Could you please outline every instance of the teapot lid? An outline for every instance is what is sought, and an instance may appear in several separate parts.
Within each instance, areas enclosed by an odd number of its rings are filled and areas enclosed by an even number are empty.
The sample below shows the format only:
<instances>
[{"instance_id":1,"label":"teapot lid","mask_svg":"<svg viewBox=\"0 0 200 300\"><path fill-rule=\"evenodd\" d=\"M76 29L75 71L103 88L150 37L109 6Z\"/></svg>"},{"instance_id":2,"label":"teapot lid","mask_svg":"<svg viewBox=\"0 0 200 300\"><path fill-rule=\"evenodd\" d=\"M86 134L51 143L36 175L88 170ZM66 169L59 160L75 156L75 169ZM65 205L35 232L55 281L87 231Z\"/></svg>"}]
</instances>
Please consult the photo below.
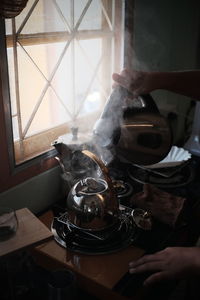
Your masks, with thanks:
<instances>
[{"instance_id":1,"label":"teapot lid","mask_svg":"<svg viewBox=\"0 0 200 300\"><path fill-rule=\"evenodd\" d=\"M65 134L58 137L56 141L55 140L53 145L60 144L68 145L68 147L72 146L85 144L89 142L91 138L91 135L88 133L86 133L80 132L78 127L72 127L70 128L71 132Z\"/></svg>"}]
</instances>

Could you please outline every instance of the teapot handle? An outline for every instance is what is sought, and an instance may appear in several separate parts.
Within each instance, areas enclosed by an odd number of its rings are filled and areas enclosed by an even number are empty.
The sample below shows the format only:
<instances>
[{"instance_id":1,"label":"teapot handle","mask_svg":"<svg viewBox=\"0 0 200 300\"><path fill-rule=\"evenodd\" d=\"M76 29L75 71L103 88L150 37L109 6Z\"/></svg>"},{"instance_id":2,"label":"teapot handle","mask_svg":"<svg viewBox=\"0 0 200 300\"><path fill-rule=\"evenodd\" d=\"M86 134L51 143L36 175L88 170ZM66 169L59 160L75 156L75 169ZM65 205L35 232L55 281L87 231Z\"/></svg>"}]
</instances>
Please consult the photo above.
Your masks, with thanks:
<instances>
[{"instance_id":1,"label":"teapot handle","mask_svg":"<svg viewBox=\"0 0 200 300\"><path fill-rule=\"evenodd\" d=\"M120 126L124 117L130 114L148 112L153 113L157 115L160 114L156 104L150 94L141 95L136 98L141 101L139 107L136 105L124 107L123 104L125 104L125 99L133 99L134 97L132 93L125 88L121 86L117 86L113 90L108 99L105 105L102 113L100 117L95 124L93 130L93 137L95 142L99 144L103 147L111 147L117 144L119 140L121 132ZM104 131L106 127L106 132Z\"/></svg>"},{"instance_id":2,"label":"teapot handle","mask_svg":"<svg viewBox=\"0 0 200 300\"><path fill-rule=\"evenodd\" d=\"M134 98L133 94L125 88L121 86L118 86L114 88L107 101L101 116L102 119L109 118L114 111L116 116L117 114L119 118L123 116L123 102L125 98ZM145 94L143 95L139 95L136 99L140 100L142 104L141 107L137 108L138 107L133 107L130 109L134 109L137 113L138 111L145 112L143 111L154 113L159 113L158 107L150 94ZM128 106L127 109L129 109Z\"/></svg>"},{"instance_id":3,"label":"teapot handle","mask_svg":"<svg viewBox=\"0 0 200 300\"><path fill-rule=\"evenodd\" d=\"M140 108L143 112L145 111L153 113L157 113L160 114L159 110L155 102L150 94L142 94L144 95L140 95L139 94L138 99L141 99L141 101L144 101L144 106L141 108Z\"/></svg>"},{"instance_id":4,"label":"teapot handle","mask_svg":"<svg viewBox=\"0 0 200 300\"><path fill-rule=\"evenodd\" d=\"M115 194L112 181L110 177L108 168L105 165L102 161L102 160L97 157L94 153L88 150L82 150L82 153L92 159L100 168L104 176L106 182L107 182L110 194L110 198L111 206L114 207L118 207L117 200L117 198ZM114 202L116 203L113 203Z\"/></svg>"}]
</instances>

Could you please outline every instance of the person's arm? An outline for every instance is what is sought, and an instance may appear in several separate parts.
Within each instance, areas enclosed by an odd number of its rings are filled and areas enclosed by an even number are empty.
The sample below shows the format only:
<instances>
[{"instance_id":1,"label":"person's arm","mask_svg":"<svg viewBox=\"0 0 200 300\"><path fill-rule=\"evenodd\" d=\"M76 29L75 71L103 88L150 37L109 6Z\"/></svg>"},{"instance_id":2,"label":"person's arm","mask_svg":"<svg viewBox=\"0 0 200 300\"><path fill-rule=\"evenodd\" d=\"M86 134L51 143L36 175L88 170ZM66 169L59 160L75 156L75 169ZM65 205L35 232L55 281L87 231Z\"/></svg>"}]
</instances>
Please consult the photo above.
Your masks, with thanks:
<instances>
[{"instance_id":1,"label":"person's arm","mask_svg":"<svg viewBox=\"0 0 200 300\"><path fill-rule=\"evenodd\" d=\"M132 92L136 96L142 94L149 93L155 90L166 90L184 95L195 99L200 101L200 70L175 71L171 72L146 72L131 70L124 69L120 74L114 73L112 77L115 83L123 86Z\"/></svg>"},{"instance_id":2,"label":"person's arm","mask_svg":"<svg viewBox=\"0 0 200 300\"><path fill-rule=\"evenodd\" d=\"M141 273L146 272L152 272L152 274L144 281L144 285L149 285L164 280L185 279L193 276L200 275L200 247L170 247L154 254L144 256L136 261L130 262L129 267L129 272L133 274Z\"/></svg>"},{"instance_id":3,"label":"person's arm","mask_svg":"<svg viewBox=\"0 0 200 300\"><path fill-rule=\"evenodd\" d=\"M155 76L155 81L157 77L157 79L160 86L159 89L164 89L177 93L194 98L198 100L199 99L200 101L200 71L198 70L191 71L187 70L189 71L182 71L166 72L152 73L152 76Z\"/></svg>"}]
</instances>

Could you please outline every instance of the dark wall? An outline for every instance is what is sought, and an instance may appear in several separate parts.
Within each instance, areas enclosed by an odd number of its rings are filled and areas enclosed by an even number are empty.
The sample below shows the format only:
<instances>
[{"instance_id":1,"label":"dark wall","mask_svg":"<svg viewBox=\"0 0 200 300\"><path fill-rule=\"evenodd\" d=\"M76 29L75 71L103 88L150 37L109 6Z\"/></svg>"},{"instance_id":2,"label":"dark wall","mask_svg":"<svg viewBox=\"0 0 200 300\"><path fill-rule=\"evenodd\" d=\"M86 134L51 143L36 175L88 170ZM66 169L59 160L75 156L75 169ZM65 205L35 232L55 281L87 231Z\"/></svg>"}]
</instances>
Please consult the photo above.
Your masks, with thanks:
<instances>
[{"instance_id":1,"label":"dark wall","mask_svg":"<svg viewBox=\"0 0 200 300\"><path fill-rule=\"evenodd\" d=\"M168 71L173 70L196 69L200 67L200 52L199 48L200 30L200 0L188 0L164 1L156 0L152 1L146 0L135 0L134 21L134 47L132 61L134 68L142 70ZM184 143L190 133L194 110L194 106L191 106L191 99L165 91L157 91L152 94L160 109L166 116L170 116L170 121L172 125L174 134L174 143L180 144Z\"/></svg>"}]
</instances>

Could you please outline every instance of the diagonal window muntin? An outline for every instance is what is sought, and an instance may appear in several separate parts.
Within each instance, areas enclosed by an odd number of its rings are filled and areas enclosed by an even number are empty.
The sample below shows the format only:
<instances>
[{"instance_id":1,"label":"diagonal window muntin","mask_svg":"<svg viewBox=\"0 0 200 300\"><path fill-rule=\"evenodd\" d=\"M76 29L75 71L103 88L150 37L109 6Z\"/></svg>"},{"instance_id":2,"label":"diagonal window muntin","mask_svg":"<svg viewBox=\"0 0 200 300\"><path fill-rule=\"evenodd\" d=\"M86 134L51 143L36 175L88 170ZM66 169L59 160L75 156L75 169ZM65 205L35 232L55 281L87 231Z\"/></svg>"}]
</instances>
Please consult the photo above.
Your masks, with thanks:
<instances>
[{"instance_id":1,"label":"diagonal window muntin","mask_svg":"<svg viewBox=\"0 0 200 300\"><path fill-rule=\"evenodd\" d=\"M64 109L71 119L77 119L83 107L89 93L94 80L99 81L101 92L105 99L106 95L106 89L101 82L101 78L99 78L98 72L103 60L103 52L95 66L89 63L88 64L93 71L90 81L81 102L75 110L76 102L74 99L74 109L72 112L68 110L66 103L58 94L52 84L52 81L64 57L70 46L74 47L75 40L80 50L81 48L80 41L84 39L102 38L105 37L112 41L114 34L113 21L114 23L114 15L109 16L103 2L100 0L103 15L107 23L106 29L98 30L78 30L85 15L93 0L88 0L81 14L75 23L73 17L71 23L68 22L57 3L59 1L52 0L57 11L64 22L66 30L65 32L59 32L53 33L45 32L37 34L23 34L23 29L27 23L39 1L40 0L35 0L30 9L18 29L15 29L16 27L15 20L13 20L13 27L15 30L13 41L11 41L8 35L8 46L13 46L15 59L15 69L17 74L17 47L20 47L26 54L29 59L41 75L45 81L45 84L39 98L36 103L29 119L23 129L21 123L20 100L20 96L19 94L17 103L18 109L17 113L19 126L19 138L21 145L21 151L23 157L23 145L24 141L27 137L27 133L40 106L49 87L51 87L60 103L61 103ZM53 69L49 77L46 76L34 60L28 53L24 47L28 44L37 44L42 39L43 43L48 43L53 40L58 41L68 40L67 41L58 60ZM87 52L86 54L82 48L83 55L89 60L89 55L87 58ZM71 1L72 7L72 12L74 9L74 1ZM74 54L72 50L72 61L74 61ZM19 80L16 77L16 86ZM113 6L114 1L111 1ZM17 115L14 113L13 117Z\"/></svg>"},{"instance_id":2,"label":"diagonal window muntin","mask_svg":"<svg viewBox=\"0 0 200 300\"><path fill-rule=\"evenodd\" d=\"M51 86L51 82L58 68L62 61L63 57L67 50L70 44L74 38L75 36L82 19L87 11L88 8L92 1L93 0L89 0L80 17L75 26L71 31L68 41L65 46L49 78L46 78L45 76L40 69L27 52L26 53L31 60L40 72L44 77L46 81L46 83L37 102L26 126L22 132L21 135L22 139L25 138L27 132L30 127L31 124L40 105L49 86ZM17 43L23 48L24 52L25 50L21 44L21 43L17 41L17 38L22 30L26 23L25 21L20 28L14 35L16 35L16 43ZM31 8L29 16L30 17L35 8ZM39 1L35 1L34 3L34 7L35 7L35 3ZM15 22L15 19L11 21ZM57 8L57 4L55 7ZM55 3L55 1L52 2Z\"/></svg>"}]
</instances>

